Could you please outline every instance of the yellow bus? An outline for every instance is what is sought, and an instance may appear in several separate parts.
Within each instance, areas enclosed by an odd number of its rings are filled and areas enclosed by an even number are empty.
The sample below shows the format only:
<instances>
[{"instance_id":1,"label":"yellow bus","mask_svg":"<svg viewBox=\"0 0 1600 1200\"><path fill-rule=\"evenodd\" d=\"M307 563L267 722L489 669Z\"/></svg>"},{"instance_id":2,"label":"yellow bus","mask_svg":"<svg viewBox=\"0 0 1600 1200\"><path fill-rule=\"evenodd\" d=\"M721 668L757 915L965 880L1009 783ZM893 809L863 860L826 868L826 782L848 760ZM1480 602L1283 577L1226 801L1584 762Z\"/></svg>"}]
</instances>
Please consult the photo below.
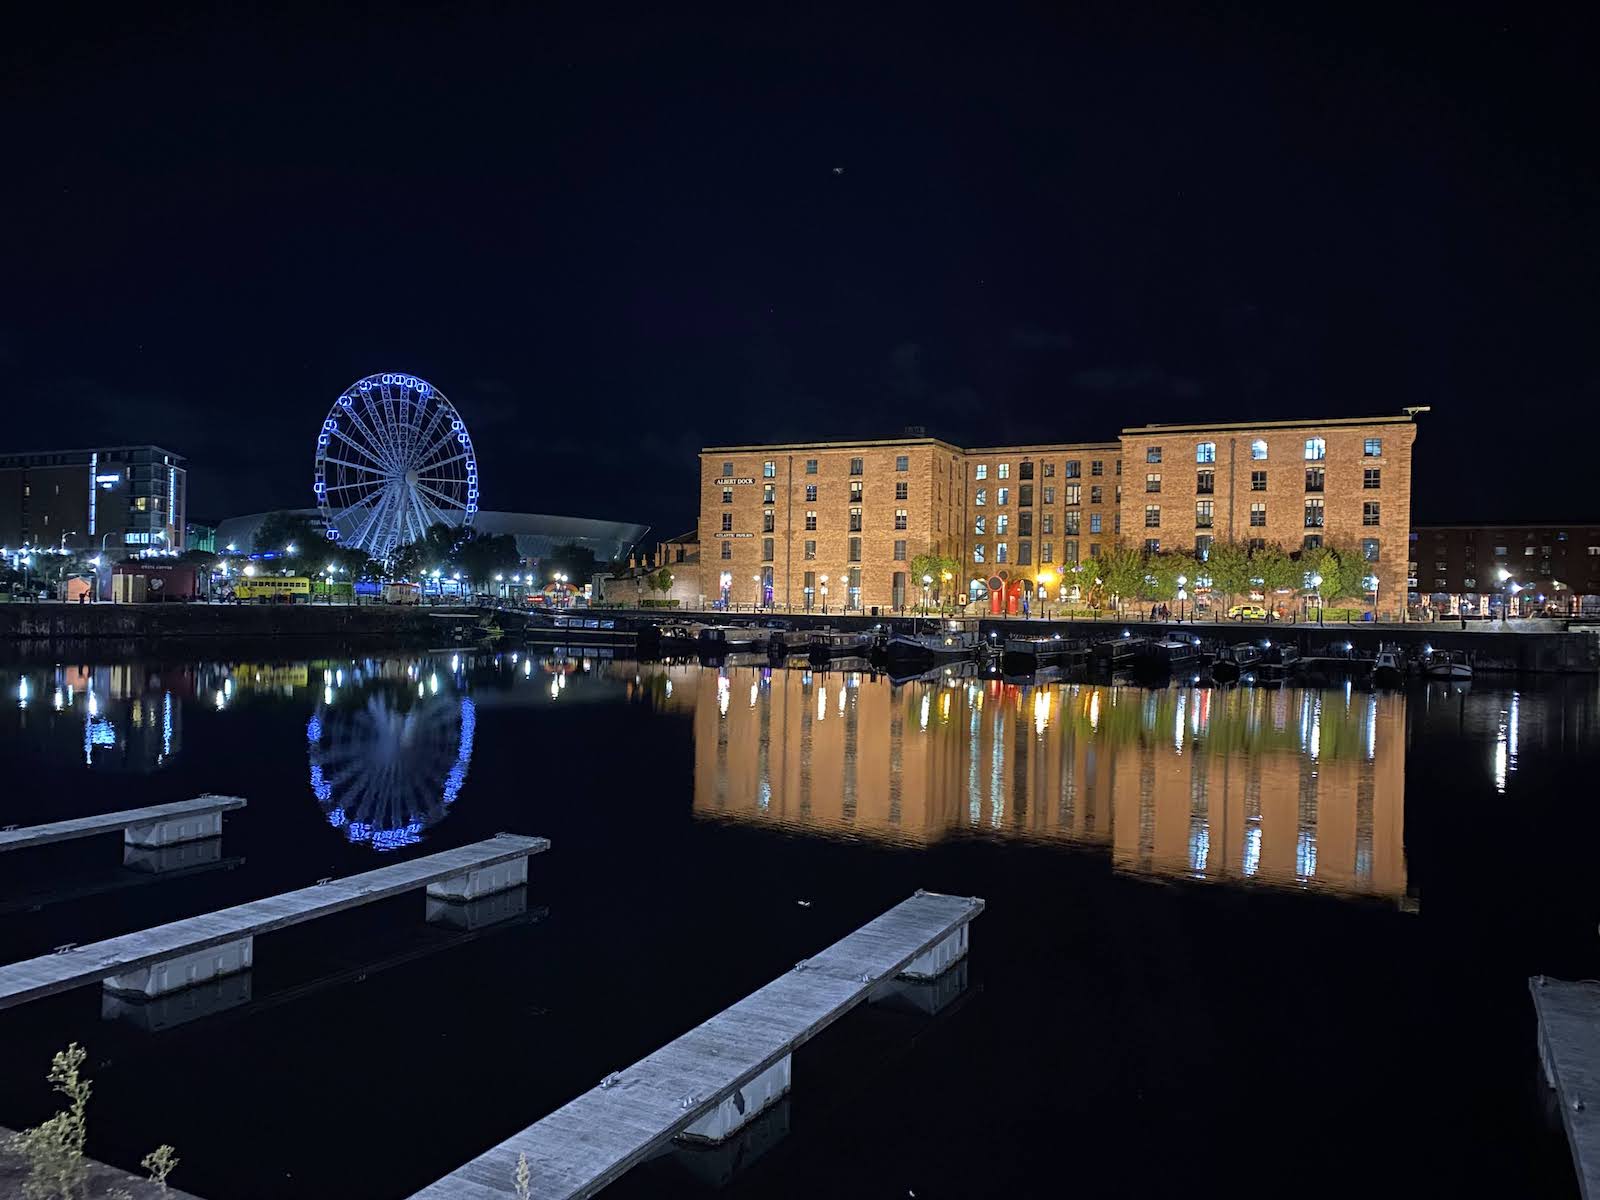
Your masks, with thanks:
<instances>
[{"instance_id":1,"label":"yellow bus","mask_svg":"<svg viewBox=\"0 0 1600 1200\"><path fill-rule=\"evenodd\" d=\"M309 577L249 577L236 580L233 590L235 598L242 601L264 598L287 597L291 599L309 597L311 585Z\"/></svg>"}]
</instances>

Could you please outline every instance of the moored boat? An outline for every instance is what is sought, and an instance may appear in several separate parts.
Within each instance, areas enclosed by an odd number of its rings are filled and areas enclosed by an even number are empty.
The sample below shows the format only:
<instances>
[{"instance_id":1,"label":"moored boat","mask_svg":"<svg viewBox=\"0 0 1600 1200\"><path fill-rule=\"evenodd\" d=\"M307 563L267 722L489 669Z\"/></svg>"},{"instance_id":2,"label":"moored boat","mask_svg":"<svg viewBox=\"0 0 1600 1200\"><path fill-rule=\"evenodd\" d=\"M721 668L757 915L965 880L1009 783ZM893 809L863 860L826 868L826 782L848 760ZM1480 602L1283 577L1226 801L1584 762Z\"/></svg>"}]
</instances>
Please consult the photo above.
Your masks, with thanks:
<instances>
[{"instance_id":1,"label":"moored boat","mask_svg":"<svg viewBox=\"0 0 1600 1200\"><path fill-rule=\"evenodd\" d=\"M984 647L977 618L952 617L940 619L932 623L932 628L892 633L884 643L884 654L890 662L934 661L953 660L976 657Z\"/></svg>"},{"instance_id":2,"label":"moored boat","mask_svg":"<svg viewBox=\"0 0 1600 1200\"><path fill-rule=\"evenodd\" d=\"M1400 686L1405 680L1405 667L1399 651L1394 647L1380 648L1373 664L1372 681L1376 686L1389 687Z\"/></svg>"},{"instance_id":3,"label":"moored boat","mask_svg":"<svg viewBox=\"0 0 1600 1200\"><path fill-rule=\"evenodd\" d=\"M1431 679L1446 679L1469 680L1473 678L1473 668L1466 652L1461 650L1433 650L1426 658L1423 668L1424 675Z\"/></svg>"}]
</instances>

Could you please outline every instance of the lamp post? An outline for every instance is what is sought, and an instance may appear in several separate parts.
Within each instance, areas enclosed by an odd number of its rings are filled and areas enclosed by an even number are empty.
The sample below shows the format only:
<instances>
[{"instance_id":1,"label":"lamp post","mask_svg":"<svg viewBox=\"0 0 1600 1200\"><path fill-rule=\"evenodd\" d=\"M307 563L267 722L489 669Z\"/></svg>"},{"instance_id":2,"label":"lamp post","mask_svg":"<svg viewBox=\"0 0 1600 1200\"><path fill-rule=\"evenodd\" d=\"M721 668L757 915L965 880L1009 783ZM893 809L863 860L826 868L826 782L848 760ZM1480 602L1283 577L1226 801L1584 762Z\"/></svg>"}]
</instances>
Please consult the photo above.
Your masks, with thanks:
<instances>
[{"instance_id":1,"label":"lamp post","mask_svg":"<svg viewBox=\"0 0 1600 1200\"><path fill-rule=\"evenodd\" d=\"M1505 594L1502 599L1501 620L1507 620L1510 615L1510 602L1516 591L1516 585L1511 576L1511 572L1507 568L1501 567L1498 571L1498 577L1502 585L1502 589Z\"/></svg>"},{"instance_id":2,"label":"lamp post","mask_svg":"<svg viewBox=\"0 0 1600 1200\"><path fill-rule=\"evenodd\" d=\"M942 588L941 591L941 608L945 607L944 606L946 595L949 591L949 587L954 577L952 572L946 570L941 573Z\"/></svg>"},{"instance_id":3,"label":"lamp post","mask_svg":"<svg viewBox=\"0 0 1600 1200\"><path fill-rule=\"evenodd\" d=\"M753 610L759 610L761 603L761 574L755 574L751 577L755 587L755 602L753 606Z\"/></svg>"},{"instance_id":4,"label":"lamp post","mask_svg":"<svg viewBox=\"0 0 1600 1200\"><path fill-rule=\"evenodd\" d=\"M1322 599L1320 593L1320 587L1323 580L1320 574L1313 574L1310 578L1309 582L1313 589L1317 599L1318 609L1318 622L1319 626L1323 624L1323 610Z\"/></svg>"},{"instance_id":5,"label":"lamp post","mask_svg":"<svg viewBox=\"0 0 1600 1200\"><path fill-rule=\"evenodd\" d=\"M1186 609L1186 602L1187 598L1185 589L1188 581L1186 575L1180 574L1176 580L1178 587L1178 598L1180 602L1180 615L1179 620L1181 624L1184 621Z\"/></svg>"},{"instance_id":6,"label":"lamp post","mask_svg":"<svg viewBox=\"0 0 1600 1200\"><path fill-rule=\"evenodd\" d=\"M1048 601L1050 592L1056 584L1058 578L1055 572L1049 569L1042 569L1038 575L1038 594L1040 602L1040 619L1048 619Z\"/></svg>"},{"instance_id":7,"label":"lamp post","mask_svg":"<svg viewBox=\"0 0 1600 1200\"><path fill-rule=\"evenodd\" d=\"M820 576L820 591L822 606L822 611L825 616L828 611L828 587L829 577L826 573Z\"/></svg>"},{"instance_id":8,"label":"lamp post","mask_svg":"<svg viewBox=\"0 0 1600 1200\"><path fill-rule=\"evenodd\" d=\"M1363 584L1373 594L1373 620L1375 624L1378 620L1379 592L1380 579L1375 572L1364 578Z\"/></svg>"},{"instance_id":9,"label":"lamp post","mask_svg":"<svg viewBox=\"0 0 1600 1200\"><path fill-rule=\"evenodd\" d=\"M924 598L923 605L925 611L930 607L930 591L933 580L932 574L925 574L921 577L924 589Z\"/></svg>"}]
</instances>

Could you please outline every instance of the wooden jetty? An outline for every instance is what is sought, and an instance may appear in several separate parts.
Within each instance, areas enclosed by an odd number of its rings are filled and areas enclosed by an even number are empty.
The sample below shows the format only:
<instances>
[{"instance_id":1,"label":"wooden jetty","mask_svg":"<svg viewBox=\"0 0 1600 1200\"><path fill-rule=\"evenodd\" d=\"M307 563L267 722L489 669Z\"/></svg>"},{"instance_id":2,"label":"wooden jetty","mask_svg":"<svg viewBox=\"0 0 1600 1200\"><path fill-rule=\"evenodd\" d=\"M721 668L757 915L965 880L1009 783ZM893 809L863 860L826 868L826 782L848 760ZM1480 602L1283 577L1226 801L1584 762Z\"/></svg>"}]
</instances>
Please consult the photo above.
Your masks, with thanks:
<instances>
[{"instance_id":1,"label":"wooden jetty","mask_svg":"<svg viewBox=\"0 0 1600 1200\"><path fill-rule=\"evenodd\" d=\"M967 951L969 923L984 910L983 900L919 892L716 1016L416 1194L415 1200L479 1200L515 1196L519 1156L526 1155L531 1175L531 1195L542 1199L590 1196L677 1138L720 1143L756 1118L789 1091L791 1052L880 989L892 988L897 978L934 979L961 961Z\"/></svg>"},{"instance_id":2,"label":"wooden jetty","mask_svg":"<svg viewBox=\"0 0 1600 1200\"><path fill-rule=\"evenodd\" d=\"M1537 1019L1539 1054L1547 1082L1556 1093L1573 1160L1581 1196L1588 1200L1600 1200L1600 983L1562 981L1536 975L1529 980Z\"/></svg>"},{"instance_id":3,"label":"wooden jetty","mask_svg":"<svg viewBox=\"0 0 1600 1200\"><path fill-rule=\"evenodd\" d=\"M31 826L0 830L0 852L30 848L122 830L126 845L152 847L221 836L222 813L244 808L248 801L236 796L204 795L193 799Z\"/></svg>"},{"instance_id":4,"label":"wooden jetty","mask_svg":"<svg viewBox=\"0 0 1600 1200\"><path fill-rule=\"evenodd\" d=\"M528 856L549 849L545 838L503 834L484 841L202 915L0 967L0 1011L98 981L117 994L154 997L251 967L254 937L426 886L429 897L467 901L527 883Z\"/></svg>"}]
</instances>

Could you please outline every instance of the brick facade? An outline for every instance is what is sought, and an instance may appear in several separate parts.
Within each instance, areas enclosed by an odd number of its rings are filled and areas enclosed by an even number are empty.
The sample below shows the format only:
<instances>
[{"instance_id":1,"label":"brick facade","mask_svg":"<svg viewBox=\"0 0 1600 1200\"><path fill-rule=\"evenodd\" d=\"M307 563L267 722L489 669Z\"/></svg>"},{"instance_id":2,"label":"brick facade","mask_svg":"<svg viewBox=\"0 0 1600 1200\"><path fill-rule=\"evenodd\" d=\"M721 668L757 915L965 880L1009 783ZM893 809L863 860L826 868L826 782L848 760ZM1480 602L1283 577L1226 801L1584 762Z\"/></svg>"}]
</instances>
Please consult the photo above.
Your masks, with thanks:
<instances>
[{"instance_id":1,"label":"brick facade","mask_svg":"<svg viewBox=\"0 0 1600 1200\"><path fill-rule=\"evenodd\" d=\"M919 603L923 589L908 561L925 551L947 555L963 565L951 589L964 596L981 590L995 577L1031 580L1107 553L1118 542L1194 552L1200 539L1260 541L1298 551L1310 537L1372 553L1384 608L1405 596L1413 421L1402 416L1388 418L1150 426L1126 429L1118 441L965 449L931 438L707 448L700 453L700 587L707 601L805 610L827 608L893 608Z\"/></svg>"}]
</instances>

